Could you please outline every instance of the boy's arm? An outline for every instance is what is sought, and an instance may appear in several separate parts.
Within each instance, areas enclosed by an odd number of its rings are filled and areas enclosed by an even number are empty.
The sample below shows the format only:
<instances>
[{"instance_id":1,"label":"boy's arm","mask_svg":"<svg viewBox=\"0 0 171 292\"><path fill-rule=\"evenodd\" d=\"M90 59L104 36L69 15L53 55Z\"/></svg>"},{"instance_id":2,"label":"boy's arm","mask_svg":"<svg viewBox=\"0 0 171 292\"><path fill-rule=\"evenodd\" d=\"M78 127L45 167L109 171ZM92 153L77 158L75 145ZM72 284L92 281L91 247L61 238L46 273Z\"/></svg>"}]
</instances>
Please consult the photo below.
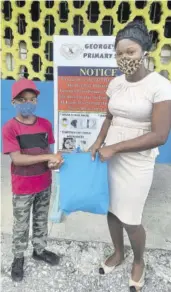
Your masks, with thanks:
<instances>
[{"instance_id":1,"label":"boy's arm","mask_svg":"<svg viewBox=\"0 0 171 292\"><path fill-rule=\"evenodd\" d=\"M49 147L50 149L50 145L54 144L55 142L53 131L52 126L52 124L48 121L49 122L48 129L48 139Z\"/></svg>"},{"instance_id":2,"label":"boy's arm","mask_svg":"<svg viewBox=\"0 0 171 292\"><path fill-rule=\"evenodd\" d=\"M48 162L57 163L57 164L61 162L62 158L60 155L51 154L33 155L21 154L20 151L20 147L15 134L14 129L10 126L12 125L8 124L4 126L2 130L3 146L3 153L5 154L9 154L14 164L20 166L28 166L33 164L37 164L43 162Z\"/></svg>"},{"instance_id":3,"label":"boy's arm","mask_svg":"<svg viewBox=\"0 0 171 292\"><path fill-rule=\"evenodd\" d=\"M57 164L60 162L60 157L58 155L52 154L33 155L22 154L18 151L16 152L11 152L10 155L12 161L15 165L20 166L27 166L44 162L58 163Z\"/></svg>"}]
</instances>

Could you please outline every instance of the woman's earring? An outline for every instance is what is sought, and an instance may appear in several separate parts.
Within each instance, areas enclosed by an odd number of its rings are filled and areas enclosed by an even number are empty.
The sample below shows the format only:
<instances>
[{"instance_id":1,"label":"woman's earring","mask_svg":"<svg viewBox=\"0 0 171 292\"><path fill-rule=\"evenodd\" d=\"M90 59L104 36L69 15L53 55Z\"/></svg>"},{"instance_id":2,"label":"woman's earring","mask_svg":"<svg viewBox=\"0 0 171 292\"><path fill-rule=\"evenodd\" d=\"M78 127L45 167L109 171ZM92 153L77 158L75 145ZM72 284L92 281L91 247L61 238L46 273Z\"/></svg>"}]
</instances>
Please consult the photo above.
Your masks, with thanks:
<instances>
[{"instance_id":1,"label":"woman's earring","mask_svg":"<svg viewBox=\"0 0 171 292\"><path fill-rule=\"evenodd\" d=\"M148 53L146 54L144 54L144 65L147 70L149 66L148 67L149 63Z\"/></svg>"},{"instance_id":2,"label":"woman's earring","mask_svg":"<svg viewBox=\"0 0 171 292\"><path fill-rule=\"evenodd\" d=\"M146 50L144 53L144 57L148 57L149 55L149 54Z\"/></svg>"}]
</instances>

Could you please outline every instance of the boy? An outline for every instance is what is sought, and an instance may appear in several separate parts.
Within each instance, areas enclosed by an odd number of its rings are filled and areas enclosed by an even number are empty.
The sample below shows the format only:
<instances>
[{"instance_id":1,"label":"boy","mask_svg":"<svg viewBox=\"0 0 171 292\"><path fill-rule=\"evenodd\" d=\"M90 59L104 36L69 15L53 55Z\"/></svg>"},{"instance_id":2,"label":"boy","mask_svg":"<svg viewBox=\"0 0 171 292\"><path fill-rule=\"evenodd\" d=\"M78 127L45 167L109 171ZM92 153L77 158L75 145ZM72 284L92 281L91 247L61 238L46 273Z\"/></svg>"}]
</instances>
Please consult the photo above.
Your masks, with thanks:
<instances>
[{"instance_id":1,"label":"boy","mask_svg":"<svg viewBox=\"0 0 171 292\"><path fill-rule=\"evenodd\" d=\"M23 278L24 252L28 246L30 213L31 207L33 205L33 236L32 243L34 248L33 253L33 258L54 265L58 264L60 258L55 254L46 250L48 227L48 213L51 191L51 170L48 168L59 168L63 162L62 158L60 154L55 155L50 152L50 144L54 144L54 140L51 123L47 120L34 115L37 103L37 97L40 93L37 89L33 81L25 79L21 79L14 83L12 89L12 104L16 110L16 117L7 122L4 126L2 131L3 139L3 152L10 155L12 161L11 168L12 181L13 203L13 214L14 218L13 235L13 249L14 259L12 266L11 276L14 281L21 281Z\"/></svg>"}]
</instances>

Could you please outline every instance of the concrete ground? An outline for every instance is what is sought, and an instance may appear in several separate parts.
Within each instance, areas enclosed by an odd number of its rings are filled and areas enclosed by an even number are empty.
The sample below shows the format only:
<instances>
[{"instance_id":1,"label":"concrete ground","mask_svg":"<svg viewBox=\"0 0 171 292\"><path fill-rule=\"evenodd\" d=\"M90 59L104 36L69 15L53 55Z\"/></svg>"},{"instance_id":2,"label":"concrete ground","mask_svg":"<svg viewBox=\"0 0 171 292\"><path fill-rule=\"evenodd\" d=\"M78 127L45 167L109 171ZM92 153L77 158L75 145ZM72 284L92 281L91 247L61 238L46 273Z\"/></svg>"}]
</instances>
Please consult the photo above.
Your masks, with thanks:
<instances>
[{"instance_id":1,"label":"concrete ground","mask_svg":"<svg viewBox=\"0 0 171 292\"><path fill-rule=\"evenodd\" d=\"M74 291L83 292L125 292L129 290L127 284L130 273L132 258L132 253L128 247L126 250L126 259L123 265L119 267L110 275L104 277L98 276L98 268L100 261L112 252L111 247L111 242L107 227L105 216L100 216L88 214L77 213L65 218L63 222L59 224L53 224L49 221L49 249L62 255L61 263L59 267L49 267L40 263L38 264L31 259L31 245L26 253L25 278L23 282L19 284L14 284L10 279L10 267L12 259L11 247L12 213L10 177L9 169L10 165L7 157L2 156L1 212L2 250L2 275L1 279L2 283L2 291L7 292L43 292L76 292ZM171 292L171 224L171 165L157 165L155 172L154 181L145 209L143 221L147 232L147 250L145 255L147 264L146 282L146 286L142 291L159 292ZM127 236L125 236L126 246L128 243Z\"/></svg>"},{"instance_id":2,"label":"concrete ground","mask_svg":"<svg viewBox=\"0 0 171 292\"><path fill-rule=\"evenodd\" d=\"M26 254L25 265L25 276L22 283L13 283L10 277L10 265L12 260L11 247L11 237L6 234L2 236L2 272L1 276L2 292L128 292L128 282L130 275L132 258L132 253L128 247L126 250L126 257L125 262L110 274L106 276L99 276L98 271L99 263L112 252L111 245L102 243L88 242L78 242L62 240L58 241L54 240L49 240L48 246L50 250L57 253L62 256L59 267L51 267L42 263L35 262L31 257L32 250L30 245ZM142 292L171 292L171 252L160 250L147 250L145 256L147 265L146 276L146 284Z\"/></svg>"}]
</instances>

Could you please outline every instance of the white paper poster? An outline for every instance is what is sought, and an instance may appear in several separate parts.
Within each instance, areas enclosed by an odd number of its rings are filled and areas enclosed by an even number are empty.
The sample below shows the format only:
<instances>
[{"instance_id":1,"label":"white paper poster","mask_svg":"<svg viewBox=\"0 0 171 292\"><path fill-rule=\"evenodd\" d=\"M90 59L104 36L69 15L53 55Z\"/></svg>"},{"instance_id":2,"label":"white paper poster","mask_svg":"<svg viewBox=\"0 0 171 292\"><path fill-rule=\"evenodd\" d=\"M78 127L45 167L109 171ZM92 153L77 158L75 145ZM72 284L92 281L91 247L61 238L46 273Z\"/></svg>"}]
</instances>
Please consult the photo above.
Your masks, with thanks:
<instances>
[{"instance_id":1,"label":"white paper poster","mask_svg":"<svg viewBox=\"0 0 171 292\"><path fill-rule=\"evenodd\" d=\"M106 113L108 99L107 101L106 91L109 83L115 76L120 75L120 73L116 65L114 46L114 37L110 36L54 36L54 108L56 145L55 150L72 150L79 146L84 151L86 151L96 139L98 135Z\"/></svg>"},{"instance_id":2,"label":"white paper poster","mask_svg":"<svg viewBox=\"0 0 171 292\"><path fill-rule=\"evenodd\" d=\"M86 151L90 145L94 142L95 137L97 134L102 125L103 119L104 121L105 114L95 113L77 113L71 112L73 113L59 113L59 149L62 149L66 151L71 150L79 146L80 147L82 151Z\"/></svg>"}]
</instances>

